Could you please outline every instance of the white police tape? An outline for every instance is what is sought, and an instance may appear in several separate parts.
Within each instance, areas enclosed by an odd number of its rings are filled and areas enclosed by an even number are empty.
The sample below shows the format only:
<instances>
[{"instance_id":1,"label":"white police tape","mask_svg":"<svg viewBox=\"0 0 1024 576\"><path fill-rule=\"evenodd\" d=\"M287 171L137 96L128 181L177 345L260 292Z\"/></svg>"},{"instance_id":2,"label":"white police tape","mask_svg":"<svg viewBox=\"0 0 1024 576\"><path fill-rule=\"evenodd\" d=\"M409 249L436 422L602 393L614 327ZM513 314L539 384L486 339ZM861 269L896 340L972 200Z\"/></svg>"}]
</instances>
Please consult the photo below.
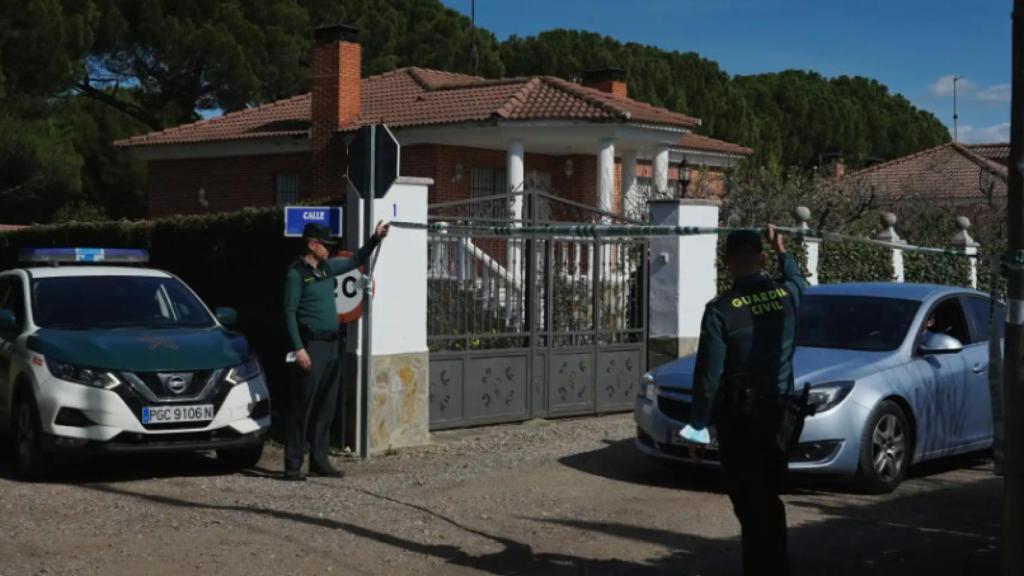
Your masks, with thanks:
<instances>
[{"instance_id":1,"label":"white police tape","mask_svg":"<svg viewBox=\"0 0 1024 576\"><path fill-rule=\"evenodd\" d=\"M645 238L672 236L710 235L725 234L738 230L765 231L767 227L700 227L633 224L567 224L511 225L478 224L462 222L436 222L427 224L398 221L392 221L392 227L427 231L456 236L483 235L517 237ZM776 230L793 236L831 241L853 242L901 251L974 258L979 255L960 250L921 246L860 237L827 231L779 226Z\"/></svg>"}]
</instances>

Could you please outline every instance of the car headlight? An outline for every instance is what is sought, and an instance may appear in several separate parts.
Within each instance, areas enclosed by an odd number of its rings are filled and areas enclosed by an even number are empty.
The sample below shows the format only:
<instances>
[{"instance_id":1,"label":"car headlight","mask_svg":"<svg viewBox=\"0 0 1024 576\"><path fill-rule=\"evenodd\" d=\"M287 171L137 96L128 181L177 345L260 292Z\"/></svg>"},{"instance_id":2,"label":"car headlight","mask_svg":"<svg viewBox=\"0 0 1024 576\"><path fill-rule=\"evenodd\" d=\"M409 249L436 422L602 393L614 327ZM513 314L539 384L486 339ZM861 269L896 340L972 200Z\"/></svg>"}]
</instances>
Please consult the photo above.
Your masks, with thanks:
<instances>
[{"instance_id":1,"label":"car headlight","mask_svg":"<svg viewBox=\"0 0 1024 576\"><path fill-rule=\"evenodd\" d=\"M224 379L233 385L238 385L256 378L262 374L262 368L257 358L253 356L245 362L229 369L227 374Z\"/></svg>"},{"instance_id":2,"label":"car headlight","mask_svg":"<svg viewBox=\"0 0 1024 576\"><path fill-rule=\"evenodd\" d=\"M642 384L641 388L643 396L649 401L654 402L657 396L657 386L654 381L654 377L648 371L642 378Z\"/></svg>"},{"instance_id":3,"label":"car headlight","mask_svg":"<svg viewBox=\"0 0 1024 576\"><path fill-rule=\"evenodd\" d=\"M113 372L47 359L48 368L52 375L59 379L98 388L110 390L115 388L122 383L121 379Z\"/></svg>"},{"instance_id":4,"label":"car headlight","mask_svg":"<svg viewBox=\"0 0 1024 576\"><path fill-rule=\"evenodd\" d=\"M809 404L815 407L817 413L825 412L834 408L842 402L848 395L854 386L855 382L851 381L845 382L834 382L814 386L810 389L808 399Z\"/></svg>"}]
</instances>

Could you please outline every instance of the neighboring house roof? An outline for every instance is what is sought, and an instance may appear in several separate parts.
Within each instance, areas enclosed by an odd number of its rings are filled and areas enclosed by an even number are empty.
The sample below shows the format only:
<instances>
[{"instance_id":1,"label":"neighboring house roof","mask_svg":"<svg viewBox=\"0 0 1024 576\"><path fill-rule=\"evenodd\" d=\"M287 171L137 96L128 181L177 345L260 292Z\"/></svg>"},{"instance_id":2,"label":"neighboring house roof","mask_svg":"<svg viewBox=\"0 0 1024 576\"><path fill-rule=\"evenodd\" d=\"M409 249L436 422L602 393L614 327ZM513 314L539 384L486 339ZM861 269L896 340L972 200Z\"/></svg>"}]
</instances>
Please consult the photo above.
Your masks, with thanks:
<instances>
[{"instance_id":1,"label":"neighboring house roof","mask_svg":"<svg viewBox=\"0 0 1024 576\"><path fill-rule=\"evenodd\" d=\"M1007 166L1010 153L1010 143L987 143L985 144L968 144L964 146L976 154L1000 163Z\"/></svg>"},{"instance_id":2,"label":"neighboring house roof","mask_svg":"<svg viewBox=\"0 0 1024 576\"><path fill-rule=\"evenodd\" d=\"M686 128L698 126L701 120L550 76L540 76L490 80L478 77L416 68L404 68L362 80L360 113L355 123L344 129L350 131L366 124L383 122L394 128L461 123L496 119L515 120L561 119L600 122L624 122ZM275 137L307 137L311 120L311 94L305 94L257 107L227 114L219 117L118 141L115 145L127 147L226 141Z\"/></svg>"},{"instance_id":3,"label":"neighboring house roof","mask_svg":"<svg viewBox=\"0 0 1024 576\"><path fill-rule=\"evenodd\" d=\"M677 148L732 155L742 155L747 156L753 153L752 149L747 147L697 134L689 133L680 138L677 144Z\"/></svg>"},{"instance_id":4,"label":"neighboring house roof","mask_svg":"<svg viewBox=\"0 0 1024 576\"><path fill-rule=\"evenodd\" d=\"M28 227L21 225L16 225L0 224L0 233L5 232L13 231L22 229Z\"/></svg>"},{"instance_id":5,"label":"neighboring house roof","mask_svg":"<svg viewBox=\"0 0 1024 576\"><path fill-rule=\"evenodd\" d=\"M896 199L925 196L929 198L957 199L984 197L990 193L997 197L1007 195L1007 167L975 152L967 146L955 143L948 143L854 172L847 177L847 181L874 187L883 196Z\"/></svg>"}]
</instances>

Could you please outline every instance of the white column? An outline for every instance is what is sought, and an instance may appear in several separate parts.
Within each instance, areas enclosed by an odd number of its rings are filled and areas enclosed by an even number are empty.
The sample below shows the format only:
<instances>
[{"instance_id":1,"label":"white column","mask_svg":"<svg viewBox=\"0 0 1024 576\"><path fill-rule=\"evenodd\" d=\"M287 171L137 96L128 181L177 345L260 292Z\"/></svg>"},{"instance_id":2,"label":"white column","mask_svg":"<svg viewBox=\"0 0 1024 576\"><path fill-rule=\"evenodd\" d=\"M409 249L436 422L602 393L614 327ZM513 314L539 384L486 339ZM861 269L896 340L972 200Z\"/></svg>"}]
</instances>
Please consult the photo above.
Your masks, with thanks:
<instances>
[{"instance_id":1,"label":"white column","mask_svg":"<svg viewBox=\"0 0 1024 576\"><path fill-rule=\"evenodd\" d=\"M614 212L613 206L615 185L614 173L615 165L615 150L614 141L610 139L602 139L599 144L597 163L597 181L596 195L598 208L606 212Z\"/></svg>"},{"instance_id":2,"label":"white column","mask_svg":"<svg viewBox=\"0 0 1024 576\"><path fill-rule=\"evenodd\" d=\"M637 213L639 202L637 184L637 173L636 169L637 161L637 155L636 151L625 151L622 155L622 178L621 187L623 198L623 208L622 212L625 216L638 219L647 215L644 213Z\"/></svg>"},{"instance_id":3,"label":"white column","mask_svg":"<svg viewBox=\"0 0 1024 576\"><path fill-rule=\"evenodd\" d=\"M521 225L524 216L523 212L524 204L523 200L525 190L524 143L520 140L512 140L508 143L507 154L507 174L508 190L510 194L514 194L511 204L511 216L514 221L513 225ZM507 249L506 271L514 277L522 278L522 248L520 243L512 238L506 239Z\"/></svg>"},{"instance_id":4,"label":"white column","mask_svg":"<svg viewBox=\"0 0 1024 576\"><path fill-rule=\"evenodd\" d=\"M661 147L656 152L654 156L653 168L654 174L654 187L659 198L667 198L669 187L668 183L669 161L669 147Z\"/></svg>"},{"instance_id":5,"label":"white column","mask_svg":"<svg viewBox=\"0 0 1024 576\"><path fill-rule=\"evenodd\" d=\"M811 218L811 212L807 207L799 206L794 211L794 215L800 227L804 234L803 240L806 253L806 260L805 264L808 275L807 280L810 285L815 286L819 284L819 251L821 240L818 238L812 238L806 235L810 229L808 223Z\"/></svg>"},{"instance_id":6,"label":"white column","mask_svg":"<svg viewBox=\"0 0 1024 576\"><path fill-rule=\"evenodd\" d=\"M655 237L650 240L649 315L649 369L696 351L704 308L717 294L717 236L713 235ZM717 201L668 199L649 201L651 225L713 227L718 225L719 207Z\"/></svg>"},{"instance_id":7,"label":"white column","mask_svg":"<svg viewBox=\"0 0 1024 576\"><path fill-rule=\"evenodd\" d=\"M805 238L806 257L806 261L808 275L807 279L810 286L815 286L819 284L819 257L820 239L814 238Z\"/></svg>"},{"instance_id":8,"label":"white column","mask_svg":"<svg viewBox=\"0 0 1024 576\"><path fill-rule=\"evenodd\" d=\"M965 247L965 253L971 256L969 259L970 270L969 268L969 281L970 285L973 289L977 289L978 285L977 262L978 247Z\"/></svg>"},{"instance_id":9,"label":"white column","mask_svg":"<svg viewBox=\"0 0 1024 576\"><path fill-rule=\"evenodd\" d=\"M507 168L506 166L508 193L521 193L515 199L512 204L513 218L516 220L521 220L523 215L523 203L521 194L524 190L524 159L525 155L523 142L520 140L513 140L508 143L507 152Z\"/></svg>"},{"instance_id":10,"label":"white column","mask_svg":"<svg viewBox=\"0 0 1024 576\"><path fill-rule=\"evenodd\" d=\"M893 249L892 253L895 281L901 283L905 282L905 272L903 254L903 250L899 249Z\"/></svg>"}]
</instances>

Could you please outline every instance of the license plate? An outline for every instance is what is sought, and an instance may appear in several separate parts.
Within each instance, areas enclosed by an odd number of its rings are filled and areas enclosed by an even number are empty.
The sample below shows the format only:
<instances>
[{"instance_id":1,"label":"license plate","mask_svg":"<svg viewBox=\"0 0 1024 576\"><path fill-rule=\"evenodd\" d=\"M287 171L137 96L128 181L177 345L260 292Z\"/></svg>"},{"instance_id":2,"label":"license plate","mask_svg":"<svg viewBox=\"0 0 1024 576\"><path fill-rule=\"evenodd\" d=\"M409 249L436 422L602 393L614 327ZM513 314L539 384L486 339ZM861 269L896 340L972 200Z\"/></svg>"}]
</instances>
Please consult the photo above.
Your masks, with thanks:
<instances>
[{"instance_id":1,"label":"license plate","mask_svg":"<svg viewBox=\"0 0 1024 576\"><path fill-rule=\"evenodd\" d=\"M214 406L210 404L196 405L161 407L143 407L142 412L142 424L161 424L212 421L215 414Z\"/></svg>"}]
</instances>

